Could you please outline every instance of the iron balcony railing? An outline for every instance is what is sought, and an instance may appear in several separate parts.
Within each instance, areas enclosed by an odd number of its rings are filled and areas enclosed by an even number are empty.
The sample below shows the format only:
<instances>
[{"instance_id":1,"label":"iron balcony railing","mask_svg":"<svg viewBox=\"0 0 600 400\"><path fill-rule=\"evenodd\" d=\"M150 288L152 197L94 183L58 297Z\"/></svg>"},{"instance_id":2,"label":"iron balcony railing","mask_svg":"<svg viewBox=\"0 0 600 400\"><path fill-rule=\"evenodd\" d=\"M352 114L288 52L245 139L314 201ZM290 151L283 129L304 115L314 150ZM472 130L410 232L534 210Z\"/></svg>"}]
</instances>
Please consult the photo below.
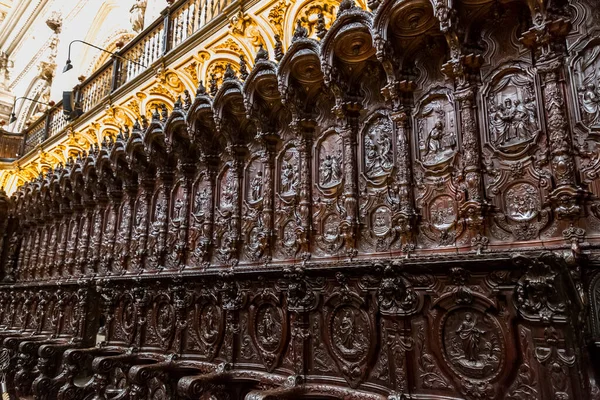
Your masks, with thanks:
<instances>
[{"instance_id":1,"label":"iron balcony railing","mask_svg":"<svg viewBox=\"0 0 600 400\"><path fill-rule=\"evenodd\" d=\"M201 30L222 13L222 11L235 0L180 0L165 9L158 18L134 39L116 53L121 57L113 57L90 76L73 89L73 94L76 108L83 113L89 112L102 102L105 97L114 92L135 78L150 67L153 63L179 46L195 33ZM60 133L69 122L63 114L62 102L58 102L55 106L49 109L45 115L28 126L24 132L20 135L22 143L20 156L24 155L46 140Z\"/></svg>"}]
</instances>

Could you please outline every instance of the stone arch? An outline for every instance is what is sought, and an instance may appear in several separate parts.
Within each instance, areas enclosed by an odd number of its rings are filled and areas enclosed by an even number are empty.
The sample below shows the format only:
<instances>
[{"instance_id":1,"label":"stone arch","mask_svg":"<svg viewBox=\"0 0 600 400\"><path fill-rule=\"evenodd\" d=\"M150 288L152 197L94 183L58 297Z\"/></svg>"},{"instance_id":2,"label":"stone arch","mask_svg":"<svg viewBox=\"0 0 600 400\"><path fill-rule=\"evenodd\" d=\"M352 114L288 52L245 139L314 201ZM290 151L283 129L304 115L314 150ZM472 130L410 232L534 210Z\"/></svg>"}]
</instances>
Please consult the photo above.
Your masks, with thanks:
<instances>
[{"instance_id":1,"label":"stone arch","mask_svg":"<svg viewBox=\"0 0 600 400\"><path fill-rule=\"evenodd\" d=\"M22 99L16 104L16 108L13 111L17 118L12 130L16 132L20 132L26 128L26 124L31 122L40 117L47 107L42 104L37 103L33 101ZM49 102L50 89L50 85L48 81L38 76L31 83L23 96L33 100L45 103Z\"/></svg>"}]
</instances>

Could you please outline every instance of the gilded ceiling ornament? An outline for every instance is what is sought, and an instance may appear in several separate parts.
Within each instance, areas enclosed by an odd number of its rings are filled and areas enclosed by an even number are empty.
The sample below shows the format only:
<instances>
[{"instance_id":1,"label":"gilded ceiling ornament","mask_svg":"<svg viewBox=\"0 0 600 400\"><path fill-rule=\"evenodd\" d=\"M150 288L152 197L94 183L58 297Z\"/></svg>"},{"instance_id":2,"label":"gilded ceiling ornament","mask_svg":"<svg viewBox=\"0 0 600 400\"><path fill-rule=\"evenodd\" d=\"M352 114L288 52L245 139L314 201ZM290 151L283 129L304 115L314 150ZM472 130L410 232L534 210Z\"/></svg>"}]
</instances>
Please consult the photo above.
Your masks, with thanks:
<instances>
[{"instance_id":1,"label":"gilded ceiling ornament","mask_svg":"<svg viewBox=\"0 0 600 400\"><path fill-rule=\"evenodd\" d=\"M284 35L283 28L285 14L288 8L289 8L289 4L284 0L280 0L282 1L277 2L274 7L270 10L268 15L268 19L270 23L274 28L276 33L281 37Z\"/></svg>"},{"instance_id":2,"label":"gilded ceiling ornament","mask_svg":"<svg viewBox=\"0 0 600 400\"><path fill-rule=\"evenodd\" d=\"M227 38L225 41L213 47L216 50L228 50L236 54L240 54L243 51L237 41L236 41L231 38Z\"/></svg>"},{"instance_id":3,"label":"gilded ceiling ornament","mask_svg":"<svg viewBox=\"0 0 600 400\"><path fill-rule=\"evenodd\" d=\"M182 69L190 76L194 85L198 85L198 76L197 72L198 68L198 64L195 60Z\"/></svg>"},{"instance_id":4,"label":"gilded ceiling ornament","mask_svg":"<svg viewBox=\"0 0 600 400\"><path fill-rule=\"evenodd\" d=\"M230 19L229 28L231 33L243 41L249 41L253 45L255 49L261 44L266 44L257 25L255 20L250 16L244 13L240 12Z\"/></svg>"},{"instance_id":5,"label":"gilded ceiling ornament","mask_svg":"<svg viewBox=\"0 0 600 400\"><path fill-rule=\"evenodd\" d=\"M239 66L235 64L231 64L228 60L217 60L212 63L209 67L207 71L207 76L205 81L209 82L210 90L212 95L213 81L215 86L220 86L222 82L225 74L228 63L236 76L239 71Z\"/></svg>"}]
</instances>

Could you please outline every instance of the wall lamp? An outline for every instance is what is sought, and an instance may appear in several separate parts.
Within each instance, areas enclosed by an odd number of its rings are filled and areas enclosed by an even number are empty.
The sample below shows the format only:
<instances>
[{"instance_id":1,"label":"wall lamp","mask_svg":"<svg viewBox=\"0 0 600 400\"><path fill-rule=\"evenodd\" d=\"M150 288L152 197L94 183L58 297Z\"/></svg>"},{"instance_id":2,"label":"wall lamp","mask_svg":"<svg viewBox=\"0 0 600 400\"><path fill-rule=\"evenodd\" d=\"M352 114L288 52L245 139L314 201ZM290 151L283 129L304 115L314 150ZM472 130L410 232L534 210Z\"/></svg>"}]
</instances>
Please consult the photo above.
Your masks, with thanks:
<instances>
[{"instance_id":1,"label":"wall lamp","mask_svg":"<svg viewBox=\"0 0 600 400\"><path fill-rule=\"evenodd\" d=\"M53 100L48 103L41 102L30 98L24 97L19 97L14 100L11 115L9 120L9 124L10 124L16 121L17 119L15 112L16 102L21 99L27 100L40 104L52 107L56 104Z\"/></svg>"},{"instance_id":2,"label":"wall lamp","mask_svg":"<svg viewBox=\"0 0 600 400\"><path fill-rule=\"evenodd\" d=\"M63 73L64 73L72 69L73 67L70 55L71 49L71 45L76 42L78 42L89 46L107 53L112 55L122 60L128 61L138 65L146 69L146 66L136 61L123 57L118 54L99 47L87 42L80 40L74 40L70 42L68 49L68 58L65 65L63 69Z\"/></svg>"}]
</instances>

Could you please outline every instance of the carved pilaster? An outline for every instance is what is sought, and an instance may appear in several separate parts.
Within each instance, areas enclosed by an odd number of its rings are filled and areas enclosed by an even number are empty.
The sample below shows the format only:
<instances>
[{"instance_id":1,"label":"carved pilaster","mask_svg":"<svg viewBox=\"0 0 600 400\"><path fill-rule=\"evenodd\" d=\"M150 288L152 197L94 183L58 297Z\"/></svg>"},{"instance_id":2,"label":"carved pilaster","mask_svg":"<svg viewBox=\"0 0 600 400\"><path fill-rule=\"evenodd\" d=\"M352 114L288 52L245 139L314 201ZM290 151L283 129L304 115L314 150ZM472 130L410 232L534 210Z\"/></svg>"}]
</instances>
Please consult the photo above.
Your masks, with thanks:
<instances>
[{"instance_id":1,"label":"carved pilaster","mask_svg":"<svg viewBox=\"0 0 600 400\"><path fill-rule=\"evenodd\" d=\"M195 170L194 165L190 163L181 163L179 167L181 178L179 189L180 193L174 201L171 213L171 218L169 224L168 242L167 245L169 253L167 257L166 264L167 268L175 269L183 267L186 257L186 247L189 222L189 205L191 196L193 177Z\"/></svg>"},{"instance_id":2,"label":"carved pilaster","mask_svg":"<svg viewBox=\"0 0 600 400\"><path fill-rule=\"evenodd\" d=\"M86 274L94 274L98 272L101 254L103 239L103 234L104 218L106 214L107 204L107 199L102 197L98 202L93 213L93 220L89 223L92 227L91 237L89 247L86 263Z\"/></svg>"},{"instance_id":3,"label":"carved pilaster","mask_svg":"<svg viewBox=\"0 0 600 400\"><path fill-rule=\"evenodd\" d=\"M166 243L168 223L168 218L170 206L170 195L173 178L173 174L170 170L163 166L159 166L157 174L157 188L155 192L154 207L153 215L147 244L146 246L148 254L147 267L152 270L163 266L166 249Z\"/></svg>"},{"instance_id":4,"label":"carved pilaster","mask_svg":"<svg viewBox=\"0 0 600 400\"><path fill-rule=\"evenodd\" d=\"M412 235L415 225L414 193L412 189L413 185L412 167L410 147L410 136L411 132L409 124L409 109L403 109L390 114L396 130L397 144L397 158L396 163L397 171L396 176L398 188L399 212L398 224L402 238L403 245L409 245L413 240Z\"/></svg>"},{"instance_id":5,"label":"carved pilaster","mask_svg":"<svg viewBox=\"0 0 600 400\"><path fill-rule=\"evenodd\" d=\"M212 158L207 158L206 163L200 166L200 171L205 170L201 175L195 189L195 195L193 200L191 230L189 237L190 249L191 252L188 264L193 267L200 266L205 267L210 261L211 251L213 246L214 206L216 178L218 163L216 159Z\"/></svg>"},{"instance_id":6,"label":"carved pilaster","mask_svg":"<svg viewBox=\"0 0 600 400\"><path fill-rule=\"evenodd\" d=\"M306 260L310 258L310 233L312 228L311 217L312 179L311 172L312 154L311 150L316 122L308 119L303 119L298 122L299 135L299 144L298 148L300 161L300 186L299 205L300 227L297 233L298 242L300 247L299 252L302 259Z\"/></svg>"},{"instance_id":7,"label":"carved pilaster","mask_svg":"<svg viewBox=\"0 0 600 400\"><path fill-rule=\"evenodd\" d=\"M129 254L132 226L132 218L133 210L135 206L135 202L137 190L137 182L126 182L124 189L125 194L121 205L120 216L118 219L119 223L117 230L117 235L114 248L115 258L113 266L113 270L117 273L122 273L126 271L130 253Z\"/></svg>"},{"instance_id":8,"label":"carved pilaster","mask_svg":"<svg viewBox=\"0 0 600 400\"><path fill-rule=\"evenodd\" d=\"M357 253L358 205L357 164L357 148L358 126L358 118L359 106L355 103L349 103L343 105L342 115L338 115L342 121L341 133L344 149L344 163L343 167L344 181L343 201L346 217L342 222L340 228L341 235L343 236L347 255L353 258Z\"/></svg>"},{"instance_id":9,"label":"carved pilaster","mask_svg":"<svg viewBox=\"0 0 600 400\"><path fill-rule=\"evenodd\" d=\"M543 107L545 114L550 164L554 181L554 189L550 194L550 198L554 211L559 219L573 219L579 216L581 212L580 202L583 192L577 187L578 175L576 171L571 133L569 122L566 92L565 87L565 63L564 58L566 54L565 38L571 29L570 21L561 18L555 19L548 18L542 22L538 21L531 29L524 33L520 39L523 44L532 49L542 87Z\"/></svg>"},{"instance_id":10,"label":"carved pilaster","mask_svg":"<svg viewBox=\"0 0 600 400\"><path fill-rule=\"evenodd\" d=\"M458 102L460 111L460 120L462 136L462 148L464 175L464 189L466 197L460 208L461 215L464 219L470 231L472 239L482 233L483 217L483 207L484 203L482 185L482 176L480 167L481 163L481 155L480 136L478 128L475 101L475 87L471 86L455 92L455 97Z\"/></svg>"},{"instance_id":11,"label":"carved pilaster","mask_svg":"<svg viewBox=\"0 0 600 400\"><path fill-rule=\"evenodd\" d=\"M118 214L121 202L121 195L120 191L111 191L110 196L110 201L106 209L104 227L104 231L102 236L101 257L100 261L99 274L104 275L108 274L111 272L114 255L113 251L116 234Z\"/></svg>"},{"instance_id":12,"label":"carved pilaster","mask_svg":"<svg viewBox=\"0 0 600 400\"><path fill-rule=\"evenodd\" d=\"M133 213L132 241L130 250L131 254L131 261L129 269L133 272L139 272L143 271L145 258L147 253L146 246L148 235L149 210L151 210L154 181L153 177L148 174L139 179L140 192L135 203Z\"/></svg>"},{"instance_id":13,"label":"carved pilaster","mask_svg":"<svg viewBox=\"0 0 600 400\"><path fill-rule=\"evenodd\" d=\"M576 185L577 179L572 143L567 114L567 106L564 87L564 65L563 58L557 58L538 64L538 71L541 78L544 109L546 116L548 141L550 153L550 163L556 186L550 195L554 206L554 210L558 217L571 219L577 217L580 213L579 199L582 195Z\"/></svg>"}]
</instances>

